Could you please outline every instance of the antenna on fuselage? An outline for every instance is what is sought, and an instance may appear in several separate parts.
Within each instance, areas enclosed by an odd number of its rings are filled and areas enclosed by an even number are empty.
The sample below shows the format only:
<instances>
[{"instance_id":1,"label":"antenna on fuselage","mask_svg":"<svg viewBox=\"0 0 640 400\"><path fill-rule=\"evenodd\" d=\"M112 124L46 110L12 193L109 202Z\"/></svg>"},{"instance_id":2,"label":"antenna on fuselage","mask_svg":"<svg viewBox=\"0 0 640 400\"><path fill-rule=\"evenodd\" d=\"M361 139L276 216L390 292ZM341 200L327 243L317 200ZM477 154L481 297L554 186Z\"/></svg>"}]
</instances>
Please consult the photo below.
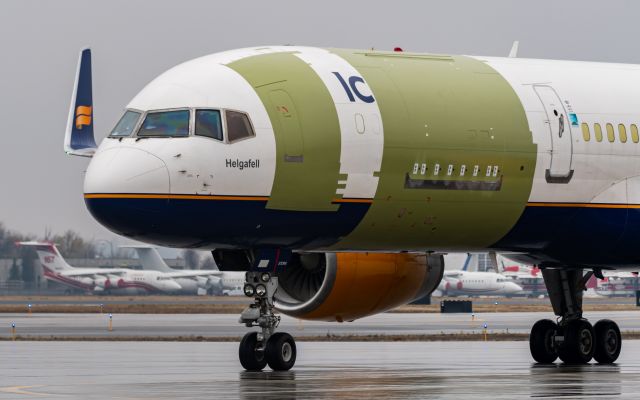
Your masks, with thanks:
<instances>
[{"instance_id":1,"label":"antenna on fuselage","mask_svg":"<svg viewBox=\"0 0 640 400\"><path fill-rule=\"evenodd\" d=\"M517 58L517 55L519 47L519 41L517 40L513 42L511 49L508 56L510 58Z\"/></svg>"}]
</instances>

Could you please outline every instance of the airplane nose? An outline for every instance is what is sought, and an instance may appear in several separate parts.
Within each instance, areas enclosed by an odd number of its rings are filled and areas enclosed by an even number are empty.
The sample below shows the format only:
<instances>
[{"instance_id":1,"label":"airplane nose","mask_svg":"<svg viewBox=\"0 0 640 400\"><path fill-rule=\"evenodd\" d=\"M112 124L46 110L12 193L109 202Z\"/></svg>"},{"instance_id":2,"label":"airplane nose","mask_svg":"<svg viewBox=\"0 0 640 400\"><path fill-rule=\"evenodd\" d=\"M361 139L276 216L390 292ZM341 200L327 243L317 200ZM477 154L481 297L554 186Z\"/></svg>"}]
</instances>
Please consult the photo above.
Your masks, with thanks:
<instances>
[{"instance_id":1,"label":"airplane nose","mask_svg":"<svg viewBox=\"0 0 640 400\"><path fill-rule=\"evenodd\" d=\"M168 168L162 159L145 150L129 147L117 147L98 152L93 158L86 172L84 186L86 206L94 218L104 226L114 232L134 238L144 236L150 231L154 231L161 224L166 213L167 201L157 194L170 194L170 185Z\"/></svg>"},{"instance_id":2,"label":"airplane nose","mask_svg":"<svg viewBox=\"0 0 640 400\"><path fill-rule=\"evenodd\" d=\"M512 293L518 293L523 291L523 288L517 284L512 282L510 282L509 285L509 291Z\"/></svg>"},{"instance_id":3,"label":"airplane nose","mask_svg":"<svg viewBox=\"0 0 640 400\"><path fill-rule=\"evenodd\" d=\"M168 291L172 292L181 290L182 288L182 286L176 282L172 280L168 280L164 282L165 290Z\"/></svg>"},{"instance_id":4,"label":"airplane nose","mask_svg":"<svg viewBox=\"0 0 640 400\"><path fill-rule=\"evenodd\" d=\"M93 158L87 170L84 185L84 194L125 193L169 193L170 186L168 169L163 160L147 151L129 147L117 147L98 152Z\"/></svg>"}]
</instances>

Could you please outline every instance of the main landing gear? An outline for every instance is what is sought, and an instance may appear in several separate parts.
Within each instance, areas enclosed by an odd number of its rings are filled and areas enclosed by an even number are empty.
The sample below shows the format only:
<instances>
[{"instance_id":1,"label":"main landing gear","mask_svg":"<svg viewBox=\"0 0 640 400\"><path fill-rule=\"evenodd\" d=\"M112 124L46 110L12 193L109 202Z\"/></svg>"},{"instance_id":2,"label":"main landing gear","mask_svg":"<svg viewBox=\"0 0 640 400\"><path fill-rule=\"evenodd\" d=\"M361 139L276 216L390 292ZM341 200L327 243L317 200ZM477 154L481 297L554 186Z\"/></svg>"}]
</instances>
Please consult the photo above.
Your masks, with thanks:
<instances>
[{"instance_id":1,"label":"main landing gear","mask_svg":"<svg viewBox=\"0 0 640 400\"><path fill-rule=\"evenodd\" d=\"M248 371L261 371L268 364L273 371L287 371L295 365L297 351L295 342L292 336L287 333L275 331L280 322L280 316L273 314L273 296L278 286L278 279L267 272L247 272L245 279L244 292L248 297L254 297L255 302L242 312L240 322L249 327L257 326L261 327L261 332L249 332L241 339L239 350L239 357L241 365Z\"/></svg>"},{"instance_id":2,"label":"main landing gear","mask_svg":"<svg viewBox=\"0 0 640 400\"><path fill-rule=\"evenodd\" d=\"M533 357L538 363L553 363L558 357L567 364L581 364L588 363L593 358L599 363L605 364L615 362L621 352L621 336L620 331L616 323L610 320L600 320L593 327L588 321L582 317L582 293L585 289L585 284L593 273L589 272L583 276L581 269L570 270L552 269L543 269L543 275L555 315L560 317L558 323L547 319L538 321L533 325L530 336L530 350Z\"/></svg>"}]
</instances>

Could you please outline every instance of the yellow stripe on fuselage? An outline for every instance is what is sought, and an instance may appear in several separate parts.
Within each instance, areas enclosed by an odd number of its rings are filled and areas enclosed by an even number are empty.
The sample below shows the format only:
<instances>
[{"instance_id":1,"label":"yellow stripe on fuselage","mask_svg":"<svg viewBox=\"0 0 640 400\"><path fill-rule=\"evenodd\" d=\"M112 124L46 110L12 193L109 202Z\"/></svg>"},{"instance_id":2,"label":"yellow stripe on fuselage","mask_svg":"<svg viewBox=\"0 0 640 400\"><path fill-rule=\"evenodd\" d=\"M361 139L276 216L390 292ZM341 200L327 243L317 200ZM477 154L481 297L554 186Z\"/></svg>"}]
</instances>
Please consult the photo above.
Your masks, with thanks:
<instances>
[{"instance_id":1,"label":"yellow stripe on fuselage","mask_svg":"<svg viewBox=\"0 0 640 400\"><path fill-rule=\"evenodd\" d=\"M620 209L640 209L640 204L624 204L602 203L552 203L536 202L527 203L527 207L555 207L588 208L597 208Z\"/></svg>"},{"instance_id":2,"label":"yellow stripe on fuselage","mask_svg":"<svg viewBox=\"0 0 640 400\"><path fill-rule=\"evenodd\" d=\"M132 194L110 193L97 193L93 194L84 194L85 199L164 199L187 200L207 200L230 201L268 201L270 197L264 196L234 196L212 195L197 195L175 194ZM373 199L343 198L341 199L333 199L332 203L372 203Z\"/></svg>"}]
</instances>

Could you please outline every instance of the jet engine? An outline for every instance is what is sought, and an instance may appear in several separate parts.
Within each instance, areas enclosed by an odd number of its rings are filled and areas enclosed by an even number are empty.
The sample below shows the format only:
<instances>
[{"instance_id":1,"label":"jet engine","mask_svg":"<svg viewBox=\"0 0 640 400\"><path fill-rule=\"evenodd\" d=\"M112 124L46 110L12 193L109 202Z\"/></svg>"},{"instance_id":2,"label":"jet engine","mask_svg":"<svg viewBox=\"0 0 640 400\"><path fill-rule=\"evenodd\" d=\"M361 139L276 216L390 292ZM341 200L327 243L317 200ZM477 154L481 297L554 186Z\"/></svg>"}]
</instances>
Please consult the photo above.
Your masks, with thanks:
<instances>
[{"instance_id":1,"label":"jet engine","mask_svg":"<svg viewBox=\"0 0 640 400\"><path fill-rule=\"evenodd\" d=\"M100 291L104 291L110 283L108 278L101 276L94 278L94 286L95 284L94 290Z\"/></svg>"},{"instance_id":2,"label":"jet engine","mask_svg":"<svg viewBox=\"0 0 640 400\"><path fill-rule=\"evenodd\" d=\"M279 286L274 296L276 308L284 314L303 319L333 321L349 321L386 311L395 307L409 303L433 292L441 281L444 270L444 261L441 255L401 253L298 253L293 255L286 269L278 274Z\"/></svg>"},{"instance_id":3,"label":"jet engine","mask_svg":"<svg viewBox=\"0 0 640 400\"><path fill-rule=\"evenodd\" d=\"M95 283L93 279L88 277L81 277L77 280L81 283L90 286L95 286Z\"/></svg>"}]
</instances>

